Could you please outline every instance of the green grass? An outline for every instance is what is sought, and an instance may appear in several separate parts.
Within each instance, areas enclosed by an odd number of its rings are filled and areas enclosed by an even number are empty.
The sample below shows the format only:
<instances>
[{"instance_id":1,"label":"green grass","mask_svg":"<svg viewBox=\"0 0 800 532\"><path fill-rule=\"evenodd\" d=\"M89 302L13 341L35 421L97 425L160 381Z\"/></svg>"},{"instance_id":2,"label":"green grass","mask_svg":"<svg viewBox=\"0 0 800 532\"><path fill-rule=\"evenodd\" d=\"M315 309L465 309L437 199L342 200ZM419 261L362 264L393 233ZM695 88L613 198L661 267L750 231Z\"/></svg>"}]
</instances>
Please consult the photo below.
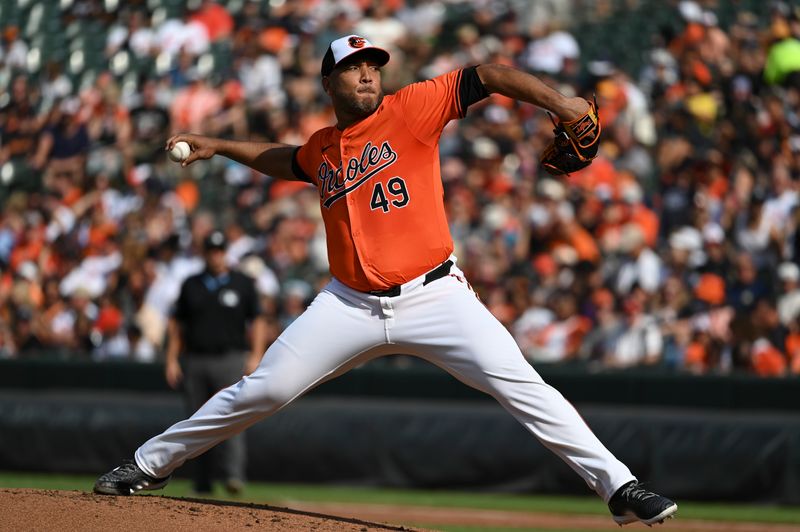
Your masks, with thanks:
<instances>
[{"instance_id":1,"label":"green grass","mask_svg":"<svg viewBox=\"0 0 800 532\"><path fill-rule=\"evenodd\" d=\"M594 532L590 529L584 528L577 529L561 528L556 529L544 528L536 528L534 529L522 527L505 527L501 528L495 527L469 526L443 525L436 525L421 523L410 523L405 526L413 526L423 528L430 528L435 526L435 529L444 532L525 532L529 531L534 532ZM609 528L597 529L597 532L606 532L609 530L616 530L619 528L610 521Z\"/></svg>"},{"instance_id":2,"label":"green grass","mask_svg":"<svg viewBox=\"0 0 800 532\"><path fill-rule=\"evenodd\" d=\"M232 499L220 490L211 495L214 499L243 501L291 507L292 502L330 502L473 508L514 512L536 511L567 514L608 515L605 505L596 497L569 497L538 495L521 495L467 492L392 489L384 488L316 485L250 483L242 496ZM681 518L726 521L744 521L770 523L800 523L800 507L713 503L679 502ZM0 472L0 487L9 488L17 487L46 489L91 491L95 477L81 476ZM520 528L491 528L472 526L439 525L435 523L414 523L419 526L454 532L522 531ZM178 497L192 496L189 481L175 478L159 495Z\"/></svg>"}]
</instances>

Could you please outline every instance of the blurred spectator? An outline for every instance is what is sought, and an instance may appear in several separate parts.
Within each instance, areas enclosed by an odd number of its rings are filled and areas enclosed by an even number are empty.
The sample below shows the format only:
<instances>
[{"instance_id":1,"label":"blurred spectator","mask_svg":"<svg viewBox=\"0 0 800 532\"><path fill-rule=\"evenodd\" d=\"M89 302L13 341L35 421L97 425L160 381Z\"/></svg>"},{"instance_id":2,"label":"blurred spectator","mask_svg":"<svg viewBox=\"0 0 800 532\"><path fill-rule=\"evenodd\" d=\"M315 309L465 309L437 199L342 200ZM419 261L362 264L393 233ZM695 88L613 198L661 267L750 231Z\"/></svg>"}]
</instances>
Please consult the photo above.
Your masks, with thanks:
<instances>
[{"instance_id":1,"label":"blurred spectator","mask_svg":"<svg viewBox=\"0 0 800 532\"><path fill-rule=\"evenodd\" d=\"M173 305L178 298L180 287L185 279L201 271L204 266L201 257L184 254L180 248L180 240L177 234L167 235L164 240L155 246L155 261L152 265L151 277L140 308L138 310L138 324L141 328L145 339L149 340L154 347L159 347L163 344L168 318ZM210 228L199 231L198 237L201 241L211 232Z\"/></svg>"},{"instance_id":2,"label":"blurred spectator","mask_svg":"<svg viewBox=\"0 0 800 532\"><path fill-rule=\"evenodd\" d=\"M613 350L615 341L621 333L623 324L615 306L615 298L611 291L602 288L596 290L591 294L590 307L590 312L593 318L592 328L585 338L580 349L579 357L584 360L603 363L607 353Z\"/></svg>"},{"instance_id":3,"label":"blurred spectator","mask_svg":"<svg viewBox=\"0 0 800 532\"><path fill-rule=\"evenodd\" d=\"M366 12L364 17L355 25L353 33L362 35L372 42L375 46L385 48L392 53L402 44L408 29L401 21L393 17L391 8L387 2L374 2Z\"/></svg>"},{"instance_id":4,"label":"blurred spectator","mask_svg":"<svg viewBox=\"0 0 800 532\"><path fill-rule=\"evenodd\" d=\"M25 160L33 156L35 143L40 125L41 118L37 117L37 108L36 93L29 84L28 78L24 75L18 75L12 80L7 103L0 108L0 126L2 133L2 143L0 143L0 164L10 160Z\"/></svg>"},{"instance_id":5,"label":"blurred spectator","mask_svg":"<svg viewBox=\"0 0 800 532\"><path fill-rule=\"evenodd\" d=\"M142 334L141 328L134 324L130 324L126 331L129 348L128 355L134 360L140 362L145 362L150 363L156 361L157 357L157 350Z\"/></svg>"},{"instance_id":6,"label":"blurred spectator","mask_svg":"<svg viewBox=\"0 0 800 532\"><path fill-rule=\"evenodd\" d=\"M148 56L155 51L155 34L149 23L145 12L137 9L122 14L118 23L110 28L107 36L105 53L107 57L111 57L120 50L129 49L136 57L143 58Z\"/></svg>"},{"instance_id":7,"label":"blurred spectator","mask_svg":"<svg viewBox=\"0 0 800 532\"><path fill-rule=\"evenodd\" d=\"M723 278L727 277L732 267L727 253L725 236L724 231L718 224L712 222L707 224L703 227L702 232L705 255L705 261L700 271L704 273L713 273Z\"/></svg>"},{"instance_id":8,"label":"blurred spectator","mask_svg":"<svg viewBox=\"0 0 800 532\"><path fill-rule=\"evenodd\" d=\"M249 137L249 127L243 87L237 80L229 80L222 85L220 89L222 93L222 101L217 113L210 118L211 125L207 128L209 133L219 137L228 138L245 138Z\"/></svg>"},{"instance_id":9,"label":"blurred spectator","mask_svg":"<svg viewBox=\"0 0 800 532\"><path fill-rule=\"evenodd\" d=\"M87 170L93 174L102 173L112 176L122 175L130 165L131 136L132 132L129 111L121 102L120 90L115 80L107 72L99 76L93 87L83 93L86 108L84 108L86 125L92 144L90 156L87 162Z\"/></svg>"},{"instance_id":10,"label":"blurred spectator","mask_svg":"<svg viewBox=\"0 0 800 532\"><path fill-rule=\"evenodd\" d=\"M50 109L55 103L69 98L73 91L73 85L71 80L63 71L62 65L57 62L53 61L46 64L44 78L40 80L42 97L42 110Z\"/></svg>"},{"instance_id":11,"label":"blurred spectator","mask_svg":"<svg viewBox=\"0 0 800 532\"><path fill-rule=\"evenodd\" d=\"M733 363L730 345L732 339L731 323L735 316L734 309L726 304L726 284L723 278L713 273L704 273L699 278L694 288L695 301L693 305L695 312L690 319L692 340L686 347L684 361L685 368L694 373L719 372L729 372Z\"/></svg>"},{"instance_id":12,"label":"blurred spectator","mask_svg":"<svg viewBox=\"0 0 800 532\"><path fill-rule=\"evenodd\" d=\"M525 315L515 326L517 339L526 357L533 362L559 362L574 358L577 354L584 336L590 329L590 321L577 313L577 302L573 294L566 292L557 292L552 295L550 304L551 310L538 313L538 319L534 313Z\"/></svg>"},{"instance_id":13,"label":"blurred spectator","mask_svg":"<svg viewBox=\"0 0 800 532\"><path fill-rule=\"evenodd\" d=\"M53 107L47 122L40 135L33 162L34 168L44 170L45 174L44 181L47 186L51 186L56 176L65 176L71 182L82 183L90 141L88 130L79 115L80 103L77 98L71 98L62 101Z\"/></svg>"},{"instance_id":14,"label":"blurred spectator","mask_svg":"<svg viewBox=\"0 0 800 532\"><path fill-rule=\"evenodd\" d=\"M185 22L175 17L164 21L156 28L155 47L171 59L175 60L182 52L195 57L207 51L210 46L210 40L208 28L200 21Z\"/></svg>"},{"instance_id":15,"label":"blurred spectator","mask_svg":"<svg viewBox=\"0 0 800 532\"><path fill-rule=\"evenodd\" d=\"M230 36L233 30L234 22L232 17L226 8L215 2L210 0L203 0L200 6L190 17L190 22L197 22L201 24L205 27L208 37L211 42L215 42L226 38Z\"/></svg>"},{"instance_id":16,"label":"blurred spectator","mask_svg":"<svg viewBox=\"0 0 800 532\"><path fill-rule=\"evenodd\" d=\"M19 37L19 28L12 25L4 27L2 39L2 61L14 70L25 70L27 63L27 59L29 48L26 42Z\"/></svg>"},{"instance_id":17,"label":"blurred spectator","mask_svg":"<svg viewBox=\"0 0 800 532\"><path fill-rule=\"evenodd\" d=\"M736 259L734 280L727 291L728 300L737 312L744 314L751 311L759 300L769 296L770 289L765 281L759 275L751 254L745 252L741 252Z\"/></svg>"},{"instance_id":18,"label":"blurred spectator","mask_svg":"<svg viewBox=\"0 0 800 532\"><path fill-rule=\"evenodd\" d=\"M131 346L123 324L123 316L121 311L112 304L108 303L99 310L92 329L92 342L94 346L91 357L96 360L102 360L126 358L132 354Z\"/></svg>"},{"instance_id":19,"label":"blurred spectator","mask_svg":"<svg viewBox=\"0 0 800 532\"><path fill-rule=\"evenodd\" d=\"M281 106L285 100L281 65L274 54L259 51L253 43L244 49L242 58L238 61L238 73L244 95L250 106L257 109Z\"/></svg>"},{"instance_id":20,"label":"blurred spectator","mask_svg":"<svg viewBox=\"0 0 800 532\"><path fill-rule=\"evenodd\" d=\"M620 249L627 257L620 267L617 277L617 293L624 295L630 293L634 286L638 286L647 293L655 293L661 286L662 263L660 259L655 252L646 246L644 234L636 224L628 224L623 227L620 244Z\"/></svg>"},{"instance_id":21,"label":"blurred spectator","mask_svg":"<svg viewBox=\"0 0 800 532\"><path fill-rule=\"evenodd\" d=\"M636 365L651 365L657 363L661 357L663 346L663 337L654 317L645 311L644 304L646 297L643 291L640 289L635 291L623 301L623 307L624 318L622 328L611 349L605 353L604 362L609 367L628 367Z\"/></svg>"},{"instance_id":22,"label":"blurred spectator","mask_svg":"<svg viewBox=\"0 0 800 532\"><path fill-rule=\"evenodd\" d=\"M757 375L764 376L782 376L786 371L786 361L782 353L766 339L760 338L754 342L751 351L751 361L753 370Z\"/></svg>"},{"instance_id":23,"label":"blurred spectator","mask_svg":"<svg viewBox=\"0 0 800 532\"><path fill-rule=\"evenodd\" d=\"M282 309L279 316L281 329L288 327L295 319L301 315L313 296L313 289L307 282L296 279L291 279L284 283L282 297Z\"/></svg>"},{"instance_id":24,"label":"blurred spectator","mask_svg":"<svg viewBox=\"0 0 800 532\"><path fill-rule=\"evenodd\" d=\"M156 80L149 79L143 84L141 92L141 101L130 111L132 152L133 164L154 162L163 152L168 133L171 131L170 116L166 109L159 102L157 93L158 87Z\"/></svg>"},{"instance_id":25,"label":"blurred spectator","mask_svg":"<svg viewBox=\"0 0 800 532\"><path fill-rule=\"evenodd\" d=\"M13 352L20 356L28 356L34 354L41 354L45 349L45 344L39 336L36 330L37 326L34 322L34 313L31 309L24 307L20 307L15 317L13 327L14 332L6 331L13 343Z\"/></svg>"},{"instance_id":26,"label":"blurred spectator","mask_svg":"<svg viewBox=\"0 0 800 532\"><path fill-rule=\"evenodd\" d=\"M800 317L800 269L796 264L789 262L785 262L779 266L777 274L782 285L779 293L781 294L778 299L778 312L781 323L787 327L794 322Z\"/></svg>"},{"instance_id":27,"label":"blurred spectator","mask_svg":"<svg viewBox=\"0 0 800 532\"><path fill-rule=\"evenodd\" d=\"M17 351L14 339L9 327L5 323L0 326L0 359L16 358L17 354Z\"/></svg>"},{"instance_id":28,"label":"blurred spectator","mask_svg":"<svg viewBox=\"0 0 800 532\"><path fill-rule=\"evenodd\" d=\"M193 132L198 133L206 130L206 120L218 112L222 104L222 100L220 94L210 86L204 75L196 69L191 69L186 75L189 82L188 86L178 91L174 99L170 110L171 122L173 132Z\"/></svg>"},{"instance_id":29,"label":"blurred spectator","mask_svg":"<svg viewBox=\"0 0 800 532\"><path fill-rule=\"evenodd\" d=\"M532 31L532 40L525 53L525 64L534 72L550 74L560 74L567 75L576 68L580 53L580 48L576 39L569 33L560 29L554 24L543 23L535 26Z\"/></svg>"}]
</instances>

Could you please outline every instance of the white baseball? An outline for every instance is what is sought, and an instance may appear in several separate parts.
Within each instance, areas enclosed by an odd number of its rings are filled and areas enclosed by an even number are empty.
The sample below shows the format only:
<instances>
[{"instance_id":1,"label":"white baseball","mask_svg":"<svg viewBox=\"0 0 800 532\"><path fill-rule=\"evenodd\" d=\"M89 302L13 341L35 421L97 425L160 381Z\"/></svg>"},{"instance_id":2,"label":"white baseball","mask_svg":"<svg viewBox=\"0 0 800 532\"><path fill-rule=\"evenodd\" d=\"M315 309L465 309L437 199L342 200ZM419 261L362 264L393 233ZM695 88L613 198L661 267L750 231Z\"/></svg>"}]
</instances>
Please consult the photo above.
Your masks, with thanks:
<instances>
[{"instance_id":1,"label":"white baseball","mask_svg":"<svg viewBox=\"0 0 800 532\"><path fill-rule=\"evenodd\" d=\"M188 158L191 152L190 146L187 142L183 141L178 141L174 146L169 152L168 155L171 160L177 162L181 162Z\"/></svg>"}]
</instances>

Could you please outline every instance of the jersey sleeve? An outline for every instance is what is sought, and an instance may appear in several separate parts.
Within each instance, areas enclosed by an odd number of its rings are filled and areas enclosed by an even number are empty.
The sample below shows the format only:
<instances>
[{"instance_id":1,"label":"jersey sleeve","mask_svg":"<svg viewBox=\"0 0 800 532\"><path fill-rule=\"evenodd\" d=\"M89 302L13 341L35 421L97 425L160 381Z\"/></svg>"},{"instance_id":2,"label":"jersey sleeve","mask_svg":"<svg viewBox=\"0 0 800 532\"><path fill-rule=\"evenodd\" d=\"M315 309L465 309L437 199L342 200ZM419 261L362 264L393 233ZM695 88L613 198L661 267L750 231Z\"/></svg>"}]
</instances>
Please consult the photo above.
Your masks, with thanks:
<instances>
[{"instance_id":1,"label":"jersey sleeve","mask_svg":"<svg viewBox=\"0 0 800 532\"><path fill-rule=\"evenodd\" d=\"M483 85L474 66L445 74L429 80L408 85L396 93L402 109L402 115L407 124L420 141L431 144L436 142L446 124L451 120L464 117L468 106L488 96L488 92Z\"/></svg>"},{"instance_id":2,"label":"jersey sleeve","mask_svg":"<svg viewBox=\"0 0 800 532\"><path fill-rule=\"evenodd\" d=\"M315 134L305 144L295 149L292 156L292 171L294 175L298 180L317 185L316 173L313 169L315 155L319 153L319 135Z\"/></svg>"}]
</instances>

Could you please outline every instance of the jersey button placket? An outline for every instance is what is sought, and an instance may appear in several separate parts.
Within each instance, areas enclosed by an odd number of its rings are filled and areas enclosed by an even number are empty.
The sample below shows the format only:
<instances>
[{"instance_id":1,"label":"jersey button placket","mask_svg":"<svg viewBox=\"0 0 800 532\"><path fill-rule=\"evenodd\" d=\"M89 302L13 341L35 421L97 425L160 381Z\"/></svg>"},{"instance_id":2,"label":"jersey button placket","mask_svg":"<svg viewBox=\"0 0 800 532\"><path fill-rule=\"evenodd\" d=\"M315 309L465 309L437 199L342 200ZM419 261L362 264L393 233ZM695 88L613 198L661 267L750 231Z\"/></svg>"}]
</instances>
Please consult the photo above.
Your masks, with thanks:
<instances>
[{"instance_id":1,"label":"jersey button placket","mask_svg":"<svg viewBox=\"0 0 800 532\"><path fill-rule=\"evenodd\" d=\"M357 211L355 204L354 191L346 195L346 209L350 225L351 235L355 252L360 264L364 267L365 260L360 242L362 242L361 237L361 233ZM347 135L342 135L340 139L340 158L342 166L343 179L345 178L348 166L349 156L351 152L348 142L349 138Z\"/></svg>"},{"instance_id":2,"label":"jersey button placket","mask_svg":"<svg viewBox=\"0 0 800 532\"><path fill-rule=\"evenodd\" d=\"M346 182L348 163L350 151L349 146L347 143L347 137L343 135L340 140L340 156L342 172L342 178L345 188L347 187L347 182ZM352 228L352 219L350 205L351 207L354 203L352 194L347 194L344 199L348 207L347 210L351 223Z\"/></svg>"}]
</instances>

